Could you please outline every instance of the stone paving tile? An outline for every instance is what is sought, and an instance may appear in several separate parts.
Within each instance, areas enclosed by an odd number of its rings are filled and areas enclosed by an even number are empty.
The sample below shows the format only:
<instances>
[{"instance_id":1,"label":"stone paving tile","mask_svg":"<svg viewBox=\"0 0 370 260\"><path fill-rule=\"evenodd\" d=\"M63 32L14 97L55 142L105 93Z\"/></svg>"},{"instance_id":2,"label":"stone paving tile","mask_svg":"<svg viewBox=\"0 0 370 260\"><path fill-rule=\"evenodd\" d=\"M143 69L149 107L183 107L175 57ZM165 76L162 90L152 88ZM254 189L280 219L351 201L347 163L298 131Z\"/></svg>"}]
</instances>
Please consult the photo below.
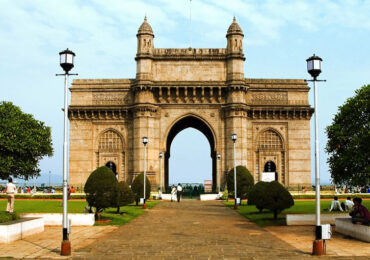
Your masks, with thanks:
<instances>
[{"instance_id":1,"label":"stone paving tile","mask_svg":"<svg viewBox=\"0 0 370 260\"><path fill-rule=\"evenodd\" d=\"M247 220L231 209L225 207L218 201L211 201L205 202L193 200L185 200L180 203L163 202L145 214L106 236L103 240L90 245L86 248L74 251L74 256L78 257L101 256L111 257L122 252L129 252L133 254L124 254L127 258L138 259L162 259L168 257L172 259L253 259L269 258L278 256L281 260L285 257L303 258L311 257Z\"/></svg>"},{"instance_id":2,"label":"stone paving tile","mask_svg":"<svg viewBox=\"0 0 370 260\"><path fill-rule=\"evenodd\" d=\"M286 227L271 226L271 227L264 228L277 237L295 247L303 252L307 253L311 253L313 240L314 238L315 227L311 226L284 226ZM332 239L327 241L326 246L328 255L336 256L351 257L357 256L360 257L365 257L370 260L370 244L368 243L352 239L335 232L335 228L336 227L332 226Z\"/></svg>"},{"instance_id":3,"label":"stone paving tile","mask_svg":"<svg viewBox=\"0 0 370 260\"><path fill-rule=\"evenodd\" d=\"M70 236L73 252L71 259L79 259L210 259L300 259L317 258L310 255L314 236L313 227L274 227L260 228L231 209L224 207L220 201L210 201L204 202L193 200L185 200L180 203L163 202L139 217L119 228L110 226L100 227L74 227ZM8 244L0 244L0 257L53 259L64 259L69 257L60 257L61 227L47 227L44 233L36 235ZM370 249L369 244L334 234L333 240L328 241L327 247L329 256L318 257L324 259L336 258L341 259L370 259Z\"/></svg>"},{"instance_id":4,"label":"stone paving tile","mask_svg":"<svg viewBox=\"0 0 370 260\"><path fill-rule=\"evenodd\" d=\"M69 257L60 256L60 251L62 236L62 227L45 227L45 231L42 233L33 235L20 240L18 240L8 244L0 244L0 257L4 258L8 257L17 259L22 258L35 259L33 258L44 259L64 259ZM118 228L116 227L109 226L105 227L72 227L72 232L70 238L73 251L74 250L87 246L106 234Z\"/></svg>"}]
</instances>

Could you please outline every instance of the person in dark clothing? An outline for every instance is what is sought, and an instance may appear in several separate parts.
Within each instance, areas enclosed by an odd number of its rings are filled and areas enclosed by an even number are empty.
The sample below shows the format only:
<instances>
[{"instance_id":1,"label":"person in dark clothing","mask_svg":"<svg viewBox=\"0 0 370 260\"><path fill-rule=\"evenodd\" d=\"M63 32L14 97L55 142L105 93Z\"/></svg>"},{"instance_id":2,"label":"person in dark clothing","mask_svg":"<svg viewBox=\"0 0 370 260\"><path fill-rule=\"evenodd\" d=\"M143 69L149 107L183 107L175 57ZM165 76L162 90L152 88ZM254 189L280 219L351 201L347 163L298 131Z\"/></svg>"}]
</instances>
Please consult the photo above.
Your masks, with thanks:
<instances>
[{"instance_id":1,"label":"person in dark clothing","mask_svg":"<svg viewBox=\"0 0 370 260\"><path fill-rule=\"evenodd\" d=\"M179 203L181 198L182 192L182 187L180 183L179 183L177 187L177 200Z\"/></svg>"},{"instance_id":2,"label":"person in dark clothing","mask_svg":"<svg viewBox=\"0 0 370 260\"><path fill-rule=\"evenodd\" d=\"M354 205L353 210L350 214L352 217L352 223L354 223L354 224L359 222L365 225L368 225L370 222L370 213L366 207L361 204L362 203L362 199L360 198L355 198L353 199Z\"/></svg>"}]
</instances>

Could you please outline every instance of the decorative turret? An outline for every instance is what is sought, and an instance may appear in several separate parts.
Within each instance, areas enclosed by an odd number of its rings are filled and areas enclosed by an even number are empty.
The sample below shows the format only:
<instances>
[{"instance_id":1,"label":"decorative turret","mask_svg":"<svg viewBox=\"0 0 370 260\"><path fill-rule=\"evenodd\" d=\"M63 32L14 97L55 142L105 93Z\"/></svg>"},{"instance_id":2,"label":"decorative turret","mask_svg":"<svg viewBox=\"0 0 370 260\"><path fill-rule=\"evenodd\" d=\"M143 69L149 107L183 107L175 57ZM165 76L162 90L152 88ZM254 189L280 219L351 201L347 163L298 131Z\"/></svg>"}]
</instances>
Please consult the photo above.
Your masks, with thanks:
<instances>
[{"instance_id":1,"label":"decorative turret","mask_svg":"<svg viewBox=\"0 0 370 260\"><path fill-rule=\"evenodd\" d=\"M243 41L244 35L242 30L239 25L236 21L236 19L234 16L232 24L229 27L226 35L227 41L227 52L230 53L243 53Z\"/></svg>"},{"instance_id":2,"label":"decorative turret","mask_svg":"<svg viewBox=\"0 0 370 260\"><path fill-rule=\"evenodd\" d=\"M152 28L148 22L147 23L147 18L145 15L144 21L139 28L137 35L136 34L138 41L138 47L137 54L151 54L153 53L154 45L153 43L154 35Z\"/></svg>"},{"instance_id":3,"label":"decorative turret","mask_svg":"<svg viewBox=\"0 0 370 260\"><path fill-rule=\"evenodd\" d=\"M154 48L153 42L154 36L152 28L147 21L147 17L145 15L144 21L139 28L137 35L138 45L137 54L135 59L137 62L137 69L136 78L139 86L145 84L143 85L148 85L152 79L152 56Z\"/></svg>"},{"instance_id":4,"label":"decorative turret","mask_svg":"<svg viewBox=\"0 0 370 260\"><path fill-rule=\"evenodd\" d=\"M243 52L243 41L244 35L242 30L237 22L235 16L232 23L229 27L226 35L227 41L226 55L227 59L227 80L229 84L233 86L243 84L242 82L244 79L244 62L245 58Z\"/></svg>"}]
</instances>

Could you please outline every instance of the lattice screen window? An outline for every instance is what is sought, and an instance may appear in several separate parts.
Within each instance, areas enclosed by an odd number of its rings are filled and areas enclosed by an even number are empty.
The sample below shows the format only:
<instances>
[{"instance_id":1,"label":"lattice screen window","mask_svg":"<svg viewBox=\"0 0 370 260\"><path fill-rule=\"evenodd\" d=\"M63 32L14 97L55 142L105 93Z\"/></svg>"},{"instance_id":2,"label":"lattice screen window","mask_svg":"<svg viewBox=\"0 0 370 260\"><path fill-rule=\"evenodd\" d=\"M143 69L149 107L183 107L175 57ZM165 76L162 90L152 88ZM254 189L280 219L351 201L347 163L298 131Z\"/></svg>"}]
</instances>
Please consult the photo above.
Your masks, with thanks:
<instances>
[{"instance_id":1,"label":"lattice screen window","mask_svg":"<svg viewBox=\"0 0 370 260\"><path fill-rule=\"evenodd\" d=\"M121 150L122 148L122 142L118 134L113 131L109 130L110 131L106 131L100 138L99 143L99 150L107 150L111 151L116 150Z\"/></svg>"},{"instance_id":2,"label":"lattice screen window","mask_svg":"<svg viewBox=\"0 0 370 260\"><path fill-rule=\"evenodd\" d=\"M259 149L268 150L278 150L283 148L281 139L276 132L275 132L271 130L266 130L268 131L264 131L259 137L258 143L258 147Z\"/></svg>"}]
</instances>

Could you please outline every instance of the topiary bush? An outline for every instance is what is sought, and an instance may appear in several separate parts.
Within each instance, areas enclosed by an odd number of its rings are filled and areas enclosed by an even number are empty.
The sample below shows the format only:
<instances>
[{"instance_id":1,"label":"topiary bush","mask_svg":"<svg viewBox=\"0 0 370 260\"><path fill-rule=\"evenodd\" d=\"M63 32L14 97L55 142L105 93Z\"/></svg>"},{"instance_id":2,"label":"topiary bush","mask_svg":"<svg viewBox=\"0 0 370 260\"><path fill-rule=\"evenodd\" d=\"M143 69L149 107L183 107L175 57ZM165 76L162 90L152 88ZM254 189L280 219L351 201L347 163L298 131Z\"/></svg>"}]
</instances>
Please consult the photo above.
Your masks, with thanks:
<instances>
[{"instance_id":1,"label":"topiary bush","mask_svg":"<svg viewBox=\"0 0 370 260\"><path fill-rule=\"evenodd\" d=\"M105 166L98 168L90 174L87 180L85 185L84 190L86 194L86 199L89 206L96 208L96 216L99 220L100 215L98 214L106 208L111 207L117 207L117 201L119 197L119 193L118 182L112 170Z\"/></svg>"},{"instance_id":2,"label":"topiary bush","mask_svg":"<svg viewBox=\"0 0 370 260\"><path fill-rule=\"evenodd\" d=\"M137 206L141 197L142 198L144 194L143 186L144 188L144 174L140 174L138 175L137 175L133 182L131 186L132 191L133 191L136 203ZM147 176L146 179L146 194L145 199L149 198L150 196L151 189L151 185L149 180Z\"/></svg>"},{"instance_id":3,"label":"topiary bush","mask_svg":"<svg viewBox=\"0 0 370 260\"><path fill-rule=\"evenodd\" d=\"M117 213L121 212L120 211L120 207L123 206L130 204L133 202L134 202L134 194L129 186L126 182L122 181L118 183L119 193L118 192L119 197L117 201Z\"/></svg>"},{"instance_id":4,"label":"topiary bush","mask_svg":"<svg viewBox=\"0 0 370 260\"><path fill-rule=\"evenodd\" d=\"M237 184L237 197L241 199L243 199L247 198L248 193L254 184L254 179L253 177L247 168L243 166L237 166L236 168ZM233 168L228 172L227 177L227 186L229 193L234 193L234 168Z\"/></svg>"},{"instance_id":5,"label":"topiary bush","mask_svg":"<svg viewBox=\"0 0 370 260\"><path fill-rule=\"evenodd\" d=\"M256 183L250 190L248 194L248 200L247 204L250 205L255 205L257 209L258 209L261 213L264 208L264 202L265 204L264 195L265 194L268 184L269 186L269 182L259 181L261 182Z\"/></svg>"},{"instance_id":6,"label":"topiary bush","mask_svg":"<svg viewBox=\"0 0 370 260\"><path fill-rule=\"evenodd\" d=\"M274 219L277 219L277 215L282 211L287 208L289 208L293 206L294 205L294 201L291 195L288 190L277 181L271 181L273 182L269 182L265 189L264 195L263 196L264 204L264 208L271 210L274 214Z\"/></svg>"}]
</instances>

